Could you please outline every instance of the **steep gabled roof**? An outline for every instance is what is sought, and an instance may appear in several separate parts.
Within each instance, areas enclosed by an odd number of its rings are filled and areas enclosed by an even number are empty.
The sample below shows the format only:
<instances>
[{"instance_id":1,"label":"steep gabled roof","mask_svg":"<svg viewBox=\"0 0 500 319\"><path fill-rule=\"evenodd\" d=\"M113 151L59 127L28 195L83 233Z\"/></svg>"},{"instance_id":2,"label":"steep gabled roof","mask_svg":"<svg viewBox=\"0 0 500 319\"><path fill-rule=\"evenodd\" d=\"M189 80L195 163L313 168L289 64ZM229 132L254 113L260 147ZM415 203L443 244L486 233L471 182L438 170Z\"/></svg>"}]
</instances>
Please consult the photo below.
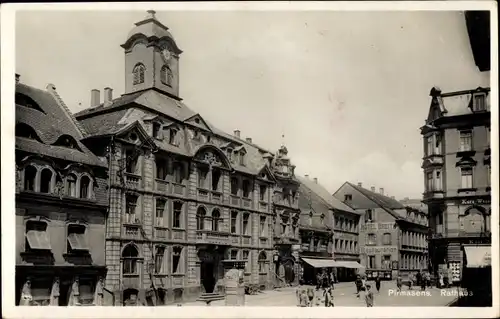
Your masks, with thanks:
<instances>
[{"instance_id":1,"label":"steep gabled roof","mask_svg":"<svg viewBox=\"0 0 500 319\"><path fill-rule=\"evenodd\" d=\"M360 214L356 212L356 211L333 196L321 185L307 178L303 177L297 176L297 180L299 181L302 186L319 196L330 208L330 209L334 209L343 211L355 214Z\"/></svg>"},{"instance_id":2,"label":"steep gabled roof","mask_svg":"<svg viewBox=\"0 0 500 319\"><path fill-rule=\"evenodd\" d=\"M404 208L406 207L396 200L389 197L366 189L349 182L345 182L360 193L367 198L379 206L386 211L396 219L400 219L403 217L394 210L406 209Z\"/></svg>"},{"instance_id":3,"label":"steep gabled roof","mask_svg":"<svg viewBox=\"0 0 500 319\"><path fill-rule=\"evenodd\" d=\"M48 85L46 91L23 84L17 82L16 87L16 95L27 97L36 104L36 108L16 103L16 124L24 124L29 126L34 129L40 139L40 141L19 137L16 138L16 149L37 154L41 154L52 157L97 166L105 166L105 163L98 158L80 141L83 137L83 133L79 123L74 118L64 103L55 90L54 85ZM77 145L77 149L55 145L63 136L68 136L73 139Z\"/></svg>"}]
</instances>

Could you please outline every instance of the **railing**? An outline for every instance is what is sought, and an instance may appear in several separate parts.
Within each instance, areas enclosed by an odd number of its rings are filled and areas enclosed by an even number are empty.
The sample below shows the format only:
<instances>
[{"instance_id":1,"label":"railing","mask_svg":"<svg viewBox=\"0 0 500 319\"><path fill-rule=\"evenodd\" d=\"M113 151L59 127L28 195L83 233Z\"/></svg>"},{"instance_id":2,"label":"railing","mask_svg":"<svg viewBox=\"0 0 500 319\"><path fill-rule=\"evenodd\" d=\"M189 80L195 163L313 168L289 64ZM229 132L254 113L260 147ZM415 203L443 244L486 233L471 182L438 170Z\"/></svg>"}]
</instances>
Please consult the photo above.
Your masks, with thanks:
<instances>
[{"instance_id":1,"label":"railing","mask_svg":"<svg viewBox=\"0 0 500 319\"><path fill-rule=\"evenodd\" d=\"M184 185L176 183L172 183L172 193L176 195L185 195L185 189L186 187Z\"/></svg>"},{"instance_id":2,"label":"railing","mask_svg":"<svg viewBox=\"0 0 500 319\"><path fill-rule=\"evenodd\" d=\"M164 192L168 192L168 182L164 180L158 179L156 179L156 185L155 190L157 191Z\"/></svg>"},{"instance_id":3,"label":"railing","mask_svg":"<svg viewBox=\"0 0 500 319\"><path fill-rule=\"evenodd\" d=\"M239 206L240 204L240 198L236 196L232 195L230 197L230 204L234 206Z\"/></svg>"},{"instance_id":4,"label":"railing","mask_svg":"<svg viewBox=\"0 0 500 319\"><path fill-rule=\"evenodd\" d=\"M168 237L168 230L164 227L155 226L154 231L154 237L160 239L167 239Z\"/></svg>"},{"instance_id":5,"label":"railing","mask_svg":"<svg viewBox=\"0 0 500 319\"><path fill-rule=\"evenodd\" d=\"M246 208L250 208L251 206L251 200L247 198L243 198L242 201L242 206Z\"/></svg>"},{"instance_id":6,"label":"railing","mask_svg":"<svg viewBox=\"0 0 500 319\"><path fill-rule=\"evenodd\" d=\"M135 189L139 189L141 185L140 185L142 178L141 176L131 173L124 173L125 181L127 189L128 188Z\"/></svg>"}]
</instances>

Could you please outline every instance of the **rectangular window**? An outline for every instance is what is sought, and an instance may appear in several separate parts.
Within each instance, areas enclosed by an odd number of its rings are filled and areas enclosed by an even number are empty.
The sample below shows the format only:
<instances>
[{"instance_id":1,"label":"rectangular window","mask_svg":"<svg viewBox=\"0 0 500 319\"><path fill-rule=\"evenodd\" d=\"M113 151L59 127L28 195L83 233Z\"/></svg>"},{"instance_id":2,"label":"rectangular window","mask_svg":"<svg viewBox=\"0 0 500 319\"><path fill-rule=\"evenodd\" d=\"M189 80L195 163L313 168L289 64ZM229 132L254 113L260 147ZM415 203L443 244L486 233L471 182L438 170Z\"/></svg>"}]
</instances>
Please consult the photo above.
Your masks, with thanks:
<instances>
[{"instance_id":1,"label":"rectangular window","mask_svg":"<svg viewBox=\"0 0 500 319\"><path fill-rule=\"evenodd\" d=\"M376 245L376 235L374 234L367 234L367 238L366 245Z\"/></svg>"},{"instance_id":2,"label":"rectangular window","mask_svg":"<svg viewBox=\"0 0 500 319\"><path fill-rule=\"evenodd\" d=\"M220 187L220 183L221 171L219 170L220 169L212 168L212 190L215 191L219 191Z\"/></svg>"},{"instance_id":3,"label":"rectangular window","mask_svg":"<svg viewBox=\"0 0 500 319\"><path fill-rule=\"evenodd\" d=\"M442 171L438 170L436 172L436 181L435 186L436 190L441 191L442 189L442 183L441 172Z\"/></svg>"},{"instance_id":4,"label":"rectangular window","mask_svg":"<svg viewBox=\"0 0 500 319\"><path fill-rule=\"evenodd\" d=\"M347 194L345 195L344 196L344 201L347 202L352 201L352 196L351 194Z\"/></svg>"},{"instance_id":5,"label":"rectangular window","mask_svg":"<svg viewBox=\"0 0 500 319\"><path fill-rule=\"evenodd\" d=\"M245 235L248 235L249 227L249 214L244 214L243 217L242 228L243 226L243 232L241 232Z\"/></svg>"},{"instance_id":6,"label":"rectangular window","mask_svg":"<svg viewBox=\"0 0 500 319\"><path fill-rule=\"evenodd\" d=\"M164 217L164 213L166 205L166 201L161 199L157 199L156 202L156 209L155 222L155 226L162 227L166 227L166 221Z\"/></svg>"},{"instance_id":7,"label":"rectangular window","mask_svg":"<svg viewBox=\"0 0 500 319\"><path fill-rule=\"evenodd\" d=\"M237 233L237 226L238 212L234 211L232 212L231 213L231 220L230 225L232 235Z\"/></svg>"},{"instance_id":8,"label":"rectangular window","mask_svg":"<svg viewBox=\"0 0 500 319\"><path fill-rule=\"evenodd\" d=\"M172 262L172 273L174 274L182 272L180 260L181 262L182 247L173 247Z\"/></svg>"},{"instance_id":9,"label":"rectangular window","mask_svg":"<svg viewBox=\"0 0 500 319\"><path fill-rule=\"evenodd\" d=\"M137 219L136 213L137 203L137 197L132 195L127 195L126 200L126 211L125 218L126 218L125 222L128 223L136 223Z\"/></svg>"},{"instance_id":10,"label":"rectangular window","mask_svg":"<svg viewBox=\"0 0 500 319\"><path fill-rule=\"evenodd\" d=\"M259 191L260 201L266 201L267 186L262 184L261 184L259 188L260 188Z\"/></svg>"},{"instance_id":11,"label":"rectangular window","mask_svg":"<svg viewBox=\"0 0 500 319\"><path fill-rule=\"evenodd\" d=\"M172 167L173 171L174 182L181 185L184 179L184 168L182 163L178 162L174 162Z\"/></svg>"},{"instance_id":12,"label":"rectangular window","mask_svg":"<svg viewBox=\"0 0 500 319\"><path fill-rule=\"evenodd\" d=\"M67 235L68 243L67 249L68 253L85 252L89 250L85 235L86 227L82 225L68 225L68 237Z\"/></svg>"},{"instance_id":13,"label":"rectangular window","mask_svg":"<svg viewBox=\"0 0 500 319\"><path fill-rule=\"evenodd\" d=\"M442 138L440 134L436 134L438 135L435 135L435 143L434 154L439 155L441 154L441 140Z\"/></svg>"},{"instance_id":14,"label":"rectangular window","mask_svg":"<svg viewBox=\"0 0 500 319\"><path fill-rule=\"evenodd\" d=\"M203 167L198 169L198 187L206 189L207 187L208 168Z\"/></svg>"},{"instance_id":15,"label":"rectangular window","mask_svg":"<svg viewBox=\"0 0 500 319\"><path fill-rule=\"evenodd\" d=\"M237 258L238 251L234 249L230 251L230 259L232 260L236 260Z\"/></svg>"},{"instance_id":16,"label":"rectangular window","mask_svg":"<svg viewBox=\"0 0 500 319\"><path fill-rule=\"evenodd\" d=\"M371 209L367 209L369 210L366 210L365 215L365 220L368 222L373 222L374 220L373 211Z\"/></svg>"},{"instance_id":17,"label":"rectangular window","mask_svg":"<svg viewBox=\"0 0 500 319\"><path fill-rule=\"evenodd\" d=\"M427 191L432 191L434 190L433 183L433 172L431 171L426 173L426 185Z\"/></svg>"},{"instance_id":18,"label":"rectangular window","mask_svg":"<svg viewBox=\"0 0 500 319\"><path fill-rule=\"evenodd\" d=\"M261 236L265 236L266 234L266 216L260 216L260 234Z\"/></svg>"},{"instance_id":19,"label":"rectangular window","mask_svg":"<svg viewBox=\"0 0 500 319\"><path fill-rule=\"evenodd\" d=\"M173 218L172 227L175 228L182 228L182 222L181 224L182 216L182 211L183 203L179 202L174 202L173 207Z\"/></svg>"},{"instance_id":20,"label":"rectangular window","mask_svg":"<svg viewBox=\"0 0 500 319\"><path fill-rule=\"evenodd\" d=\"M461 188L472 188L473 186L473 171L471 167L462 167L461 170Z\"/></svg>"},{"instance_id":21,"label":"rectangular window","mask_svg":"<svg viewBox=\"0 0 500 319\"><path fill-rule=\"evenodd\" d=\"M433 154L433 136L431 135L426 138L426 155L428 156Z\"/></svg>"},{"instance_id":22,"label":"rectangular window","mask_svg":"<svg viewBox=\"0 0 500 319\"><path fill-rule=\"evenodd\" d=\"M471 151L472 149L472 130L468 130L464 131L460 131L460 151Z\"/></svg>"},{"instance_id":23,"label":"rectangular window","mask_svg":"<svg viewBox=\"0 0 500 319\"><path fill-rule=\"evenodd\" d=\"M242 187L243 191L243 197L248 198L250 197L251 188L250 181L248 180L244 180L243 183Z\"/></svg>"},{"instance_id":24,"label":"rectangular window","mask_svg":"<svg viewBox=\"0 0 500 319\"><path fill-rule=\"evenodd\" d=\"M391 255L384 255L382 261L383 265L382 266L383 269L391 269Z\"/></svg>"},{"instance_id":25,"label":"rectangular window","mask_svg":"<svg viewBox=\"0 0 500 319\"><path fill-rule=\"evenodd\" d=\"M474 95L474 110L477 111L482 111L486 110L486 104L485 102L486 98L485 94L478 94Z\"/></svg>"},{"instance_id":26,"label":"rectangular window","mask_svg":"<svg viewBox=\"0 0 500 319\"><path fill-rule=\"evenodd\" d=\"M249 273L251 269L251 266L249 260L249 251L247 250L243 250L242 254L242 258L245 262L246 260L245 267L245 272Z\"/></svg>"},{"instance_id":27,"label":"rectangular window","mask_svg":"<svg viewBox=\"0 0 500 319\"><path fill-rule=\"evenodd\" d=\"M391 242L391 234L389 233L385 233L383 236L383 245L389 245L393 244Z\"/></svg>"},{"instance_id":28,"label":"rectangular window","mask_svg":"<svg viewBox=\"0 0 500 319\"><path fill-rule=\"evenodd\" d=\"M375 256L368 256L368 268L371 269L375 269Z\"/></svg>"},{"instance_id":29,"label":"rectangular window","mask_svg":"<svg viewBox=\"0 0 500 319\"><path fill-rule=\"evenodd\" d=\"M165 254L165 247L163 246L156 246L155 257L155 273L158 274L166 274L166 269L164 260Z\"/></svg>"},{"instance_id":30,"label":"rectangular window","mask_svg":"<svg viewBox=\"0 0 500 319\"><path fill-rule=\"evenodd\" d=\"M166 160L161 158L157 158L156 161L156 179L163 180L165 180L167 175L167 164Z\"/></svg>"},{"instance_id":31,"label":"rectangular window","mask_svg":"<svg viewBox=\"0 0 500 319\"><path fill-rule=\"evenodd\" d=\"M137 157L132 150L126 150L125 154L126 168L126 172L129 173L135 174L137 173L138 159Z\"/></svg>"},{"instance_id":32,"label":"rectangular window","mask_svg":"<svg viewBox=\"0 0 500 319\"><path fill-rule=\"evenodd\" d=\"M231 195L237 196L238 194L238 179L234 177L232 177L231 180Z\"/></svg>"},{"instance_id":33,"label":"rectangular window","mask_svg":"<svg viewBox=\"0 0 500 319\"><path fill-rule=\"evenodd\" d=\"M162 137L161 124L159 123L153 123L152 126L152 135L154 138L161 139Z\"/></svg>"}]
</instances>

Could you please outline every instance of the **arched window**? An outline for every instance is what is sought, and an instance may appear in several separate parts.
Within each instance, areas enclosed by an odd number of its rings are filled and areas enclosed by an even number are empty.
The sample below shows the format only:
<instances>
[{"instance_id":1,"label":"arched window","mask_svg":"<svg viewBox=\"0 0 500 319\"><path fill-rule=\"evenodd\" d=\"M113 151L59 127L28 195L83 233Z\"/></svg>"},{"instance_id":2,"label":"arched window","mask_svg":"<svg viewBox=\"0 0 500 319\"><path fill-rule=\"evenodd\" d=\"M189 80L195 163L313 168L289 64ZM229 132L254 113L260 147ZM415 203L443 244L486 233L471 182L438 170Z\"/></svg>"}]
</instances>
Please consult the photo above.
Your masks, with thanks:
<instances>
[{"instance_id":1,"label":"arched window","mask_svg":"<svg viewBox=\"0 0 500 319\"><path fill-rule=\"evenodd\" d=\"M220 212L216 209L212 211L212 230L215 231L219 231L220 216Z\"/></svg>"},{"instance_id":2,"label":"arched window","mask_svg":"<svg viewBox=\"0 0 500 319\"><path fill-rule=\"evenodd\" d=\"M21 93L16 93L15 96L15 102L18 106L19 105L29 108L34 109L43 113L45 113L42 109L33 99L28 96Z\"/></svg>"},{"instance_id":3,"label":"arched window","mask_svg":"<svg viewBox=\"0 0 500 319\"><path fill-rule=\"evenodd\" d=\"M145 66L143 64L139 63L134 67L133 72L133 84L135 85L139 84L144 83L145 70Z\"/></svg>"},{"instance_id":4,"label":"arched window","mask_svg":"<svg viewBox=\"0 0 500 319\"><path fill-rule=\"evenodd\" d=\"M199 207L197 211L197 230L203 230L204 228L204 221L206 217L206 211L203 207Z\"/></svg>"},{"instance_id":5,"label":"arched window","mask_svg":"<svg viewBox=\"0 0 500 319\"><path fill-rule=\"evenodd\" d=\"M39 138L36 132L32 127L28 125L23 123L20 123L16 125L15 130L15 136L18 137L22 137L37 140L39 140Z\"/></svg>"},{"instance_id":6,"label":"arched window","mask_svg":"<svg viewBox=\"0 0 500 319\"><path fill-rule=\"evenodd\" d=\"M259 253L258 259L259 269L259 273L267 273L266 264L267 260L267 256L265 252L263 251Z\"/></svg>"},{"instance_id":7,"label":"arched window","mask_svg":"<svg viewBox=\"0 0 500 319\"><path fill-rule=\"evenodd\" d=\"M28 165L24 170L24 190L33 191L35 191L35 182L36 178L37 170L34 166L30 165Z\"/></svg>"},{"instance_id":8,"label":"arched window","mask_svg":"<svg viewBox=\"0 0 500 319\"><path fill-rule=\"evenodd\" d=\"M81 151L76 141L72 136L68 135L61 135L53 145L58 146L66 147L67 148L76 149Z\"/></svg>"},{"instance_id":9,"label":"arched window","mask_svg":"<svg viewBox=\"0 0 500 319\"><path fill-rule=\"evenodd\" d=\"M53 174L51 170L47 168L46 168L41 171L40 185L40 192L45 193L50 193L52 190L52 180Z\"/></svg>"},{"instance_id":10,"label":"arched window","mask_svg":"<svg viewBox=\"0 0 500 319\"><path fill-rule=\"evenodd\" d=\"M123 261L122 265L123 267L123 274L137 274L138 270L137 264L138 254L137 248L133 245L130 245L126 246L122 253L122 257Z\"/></svg>"},{"instance_id":11,"label":"arched window","mask_svg":"<svg viewBox=\"0 0 500 319\"><path fill-rule=\"evenodd\" d=\"M161 82L166 85L171 87L172 86L173 78L173 74L171 69L168 65L164 65L161 70L160 77L161 75Z\"/></svg>"},{"instance_id":12,"label":"arched window","mask_svg":"<svg viewBox=\"0 0 500 319\"><path fill-rule=\"evenodd\" d=\"M86 199L90 197L90 191L91 193L90 184L90 178L87 176L82 176L80 182L80 198L84 198Z\"/></svg>"},{"instance_id":13,"label":"arched window","mask_svg":"<svg viewBox=\"0 0 500 319\"><path fill-rule=\"evenodd\" d=\"M73 174L69 174L66 178L66 194L67 196L76 197L76 183L77 179L75 175Z\"/></svg>"}]
</instances>

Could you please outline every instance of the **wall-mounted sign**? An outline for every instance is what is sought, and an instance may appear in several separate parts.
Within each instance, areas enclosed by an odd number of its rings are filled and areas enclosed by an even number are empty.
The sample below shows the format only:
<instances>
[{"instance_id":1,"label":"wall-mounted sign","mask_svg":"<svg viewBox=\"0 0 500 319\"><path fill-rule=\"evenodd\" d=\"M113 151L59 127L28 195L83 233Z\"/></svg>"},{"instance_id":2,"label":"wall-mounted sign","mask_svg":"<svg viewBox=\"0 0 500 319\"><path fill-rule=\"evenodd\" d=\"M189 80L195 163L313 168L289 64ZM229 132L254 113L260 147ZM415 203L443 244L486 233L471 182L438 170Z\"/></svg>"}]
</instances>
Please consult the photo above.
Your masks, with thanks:
<instances>
[{"instance_id":1,"label":"wall-mounted sign","mask_svg":"<svg viewBox=\"0 0 500 319\"><path fill-rule=\"evenodd\" d=\"M361 226L361 230L364 231L369 231L386 230L390 230L396 228L396 224L392 222L388 223L367 223Z\"/></svg>"},{"instance_id":2,"label":"wall-mounted sign","mask_svg":"<svg viewBox=\"0 0 500 319\"><path fill-rule=\"evenodd\" d=\"M380 254L389 254L396 253L398 250L399 249L395 246L367 246L369 247L365 247L365 252L367 255Z\"/></svg>"},{"instance_id":3,"label":"wall-mounted sign","mask_svg":"<svg viewBox=\"0 0 500 319\"><path fill-rule=\"evenodd\" d=\"M470 199L462 199L458 201L458 204L463 205L490 205L491 203L491 199L489 198L472 198Z\"/></svg>"}]
</instances>

